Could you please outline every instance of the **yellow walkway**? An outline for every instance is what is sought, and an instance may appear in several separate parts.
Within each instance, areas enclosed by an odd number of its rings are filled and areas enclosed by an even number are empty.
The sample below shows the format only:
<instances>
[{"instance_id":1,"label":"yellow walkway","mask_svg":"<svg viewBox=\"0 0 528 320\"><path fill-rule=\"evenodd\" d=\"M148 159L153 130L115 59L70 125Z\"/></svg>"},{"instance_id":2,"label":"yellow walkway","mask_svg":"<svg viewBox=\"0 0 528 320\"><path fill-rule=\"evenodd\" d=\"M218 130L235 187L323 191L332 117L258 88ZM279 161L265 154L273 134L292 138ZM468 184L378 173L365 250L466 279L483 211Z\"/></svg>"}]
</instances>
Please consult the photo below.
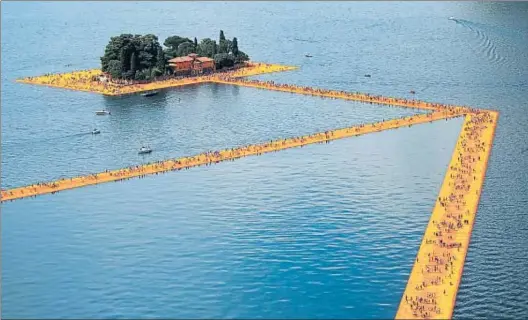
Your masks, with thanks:
<instances>
[{"instance_id":1,"label":"yellow walkway","mask_svg":"<svg viewBox=\"0 0 528 320\"><path fill-rule=\"evenodd\" d=\"M397 319L451 319L458 289L462 277L463 269L481 193L498 117L498 112L469 113L466 117L442 186L419 250L396 316Z\"/></svg>"},{"instance_id":2,"label":"yellow walkway","mask_svg":"<svg viewBox=\"0 0 528 320\"><path fill-rule=\"evenodd\" d=\"M21 79L19 82L113 95L120 95L165 88L210 82L300 94L427 110L432 113L381 122L322 132L311 135L269 142L165 161L40 184L1 191L2 202L96 184L181 169L296 147L422 123L465 115L465 121L429 222L396 315L398 319L423 319L427 318L444 319L452 317L474 221L477 210L498 117L497 111L479 110L465 106L449 105L406 99L282 84L276 84L272 81L247 80L242 78L266 73L293 70L297 68L272 64L252 63L248 67L235 71L200 77L166 80L148 84L124 85L103 84L92 79L101 74L101 70L89 70Z\"/></svg>"},{"instance_id":3,"label":"yellow walkway","mask_svg":"<svg viewBox=\"0 0 528 320\"><path fill-rule=\"evenodd\" d=\"M98 69L75 71L69 73L55 74L49 74L41 76L23 78L15 81L22 83L74 90L101 94L111 96L116 96L143 92L148 91L210 82L220 76L224 77L228 76L232 78L252 76L269 73L288 71L297 69L297 67L260 63L248 63L247 67L227 72L221 72L204 76L179 78L178 80L174 78L143 84L122 85L111 83L105 83L96 81L97 77L101 76L102 72Z\"/></svg>"},{"instance_id":4,"label":"yellow walkway","mask_svg":"<svg viewBox=\"0 0 528 320\"><path fill-rule=\"evenodd\" d=\"M211 153L204 153L194 156L168 160L145 165L137 166L116 170L97 173L90 175L32 185L1 191L1 201L7 201L70 189L107 182L116 181L135 177L187 168L254 155L317 143L375 132L443 119L461 116L461 114L444 111L437 111L432 113L419 115L370 124L366 124L304 136L291 138L219 151Z\"/></svg>"},{"instance_id":5,"label":"yellow walkway","mask_svg":"<svg viewBox=\"0 0 528 320\"><path fill-rule=\"evenodd\" d=\"M276 84L273 82L266 82L257 80L237 79L223 77L219 77L212 82L243 86L262 89L316 96L365 102L411 108L428 110L451 109L458 112L469 112L473 110L468 107L462 106L447 105L435 103L431 103L418 100L388 97L363 93L356 93L341 91L321 89L317 88L283 84Z\"/></svg>"}]
</instances>

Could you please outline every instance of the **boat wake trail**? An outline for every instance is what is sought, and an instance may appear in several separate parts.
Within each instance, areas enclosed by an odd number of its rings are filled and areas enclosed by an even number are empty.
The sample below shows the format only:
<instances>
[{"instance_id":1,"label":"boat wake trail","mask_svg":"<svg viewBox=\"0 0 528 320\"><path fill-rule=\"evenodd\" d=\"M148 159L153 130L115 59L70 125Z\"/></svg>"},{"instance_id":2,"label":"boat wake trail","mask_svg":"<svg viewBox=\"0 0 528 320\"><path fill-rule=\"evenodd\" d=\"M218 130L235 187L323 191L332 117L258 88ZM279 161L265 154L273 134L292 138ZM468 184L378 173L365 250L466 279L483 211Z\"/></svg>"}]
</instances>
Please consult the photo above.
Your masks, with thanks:
<instances>
[{"instance_id":1,"label":"boat wake trail","mask_svg":"<svg viewBox=\"0 0 528 320\"><path fill-rule=\"evenodd\" d=\"M313 43L317 43L320 41L317 41L309 39L305 39L294 37L296 38L292 38L296 41L303 42Z\"/></svg>"},{"instance_id":2,"label":"boat wake trail","mask_svg":"<svg viewBox=\"0 0 528 320\"><path fill-rule=\"evenodd\" d=\"M497 64L503 64L507 62L507 59L498 52L495 44L489 37L478 25L467 20L461 19L456 19L455 22L460 25L467 28L473 32L476 38L477 42L477 53L483 55L486 59L492 63Z\"/></svg>"},{"instance_id":3,"label":"boat wake trail","mask_svg":"<svg viewBox=\"0 0 528 320\"><path fill-rule=\"evenodd\" d=\"M58 140L72 138L85 136L90 135L92 134L91 130L90 132L86 132L76 133L60 136L47 138L40 140L43 141Z\"/></svg>"},{"instance_id":4,"label":"boat wake trail","mask_svg":"<svg viewBox=\"0 0 528 320\"><path fill-rule=\"evenodd\" d=\"M428 85L419 91L419 92L423 92L430 88L431 86L432 88L432 84L430 84Z\"/></svg>"}]
</instances>

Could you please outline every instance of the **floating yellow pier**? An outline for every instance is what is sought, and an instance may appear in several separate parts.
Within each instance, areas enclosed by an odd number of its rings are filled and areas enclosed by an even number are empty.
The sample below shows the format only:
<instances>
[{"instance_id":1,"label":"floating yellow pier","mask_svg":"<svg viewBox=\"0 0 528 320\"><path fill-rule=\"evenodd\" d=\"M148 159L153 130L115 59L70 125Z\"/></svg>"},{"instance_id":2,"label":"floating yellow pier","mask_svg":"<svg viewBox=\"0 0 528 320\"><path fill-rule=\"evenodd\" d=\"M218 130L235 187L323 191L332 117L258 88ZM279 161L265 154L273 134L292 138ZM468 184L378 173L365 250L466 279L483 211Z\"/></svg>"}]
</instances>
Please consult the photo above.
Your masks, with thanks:
<instances>
[{"instance_id":1,"label":"floating yellow pier","mask_svg":"<svg viewBox=\"0 0 528 320\"><path fill-rule=\"evenodd\" d=\"M283 84L276 84L273 82L268 82L256 80L237 79L224 77L214 78L213 82L224 84L236 85L269 90L285 92L338 99L352 100L362 102L388 105L411 108L429 110L436 110L440 108L466 108L468 107L456 106L449 106L410 99L406 99L373 95L371 95L364 93L354 93L342 91L321 89L317 88Z\"/></svg>"},{"instance_id":2,"label":"floating yellow pier","mask_svg":"<svg viewBox=\"0 0 528 320\"><path fill-rule=\"evenodd\" d=\"M182 86L212 82L219 77L229 77L234 78L252 76L275 72L289 71L297 69L297 67L253 62L254 63L248 63L246 67L240 68L233 71L215 73L208 75L192 77L170 78L142 84L119 84L110 82L98 81L97 79L104 74L98 69L76 71L68 73L50 74L34 77L29 77L16 80L17 82L66 89L95 93L111 96L117 96Z\"/></svg>"},{"instance_id":3,"label":"floating yellow pier","mask_svg":"<svg viewBox=\"0 0 528 320\"><path fill-rule=\"evenodd\" d=\"M460 282L462 277L463 269L483 185L499 113L491 111L482 112L467 114L443 183L422 241L396 316L397 319L451 319Z\"/></svg>"},{"instance_id":4,"label":"floating yellow pier","mask_svg":"<svg viewBox=\"0 0 528 320\"><path fill-rule=\"evenodd\" d=\"M349 137L406 126L459 116L462 115L452 112L438 111L432 113L418 115L376 123L356 126L285 139L213 152L199 154L194 156L168 160L116 170L100 172L94 174L21 187L2 191L1 196L1 202L56 192L91 185L127 179L142 176L177 170L235 159L241 157L255 155L317 143Z\"/></svg>"},{"instance_id":5,"label":"floating yellow pier","mask_svg":"<svg viewBox=\"0 0 528 320\"><path fill-rule=\"evenodd\" d=\"M245 77L267 73L293 70L297 67L258 63L249 63L246 67L233 71L189 78L167 79L145 84L118 85L95 80L102 74L100 70L89 70L21 79L18 82L91 92L114 96L200 83L218 83L315 96L426 110L431 113L316 133L311 135L285 139L213 152L110 171L0 191L2 202L91 185L204 165L233 159L349 137L465 115L465 120L442 186L424 235L396 315L396 319L451 319L474 223L498 119L498 112L471 108L466 106L450 105L407 99L298 86L265 81L241 79Z\"/></svg>"}]
</instances>

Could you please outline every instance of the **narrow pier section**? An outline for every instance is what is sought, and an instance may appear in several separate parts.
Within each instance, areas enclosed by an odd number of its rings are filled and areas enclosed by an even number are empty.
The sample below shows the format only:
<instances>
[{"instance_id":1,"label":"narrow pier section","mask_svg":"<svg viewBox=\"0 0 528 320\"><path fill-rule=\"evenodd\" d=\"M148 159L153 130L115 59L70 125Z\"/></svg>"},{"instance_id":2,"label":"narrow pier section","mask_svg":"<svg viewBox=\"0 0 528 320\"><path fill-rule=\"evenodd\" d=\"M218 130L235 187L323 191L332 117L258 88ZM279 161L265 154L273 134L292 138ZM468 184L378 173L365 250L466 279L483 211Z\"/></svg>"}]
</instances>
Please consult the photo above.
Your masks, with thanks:
<instances>
[{"instance_id":1,"label":"narrow pier section","mask_svg":"<svg viewBox=\"0 0 528 320\"><path fill-rule=\"evenodd\" d=\"M218 83L236 85L262 89L269 90L324 97L357 101L371 103L411 108L415 109L432 110L449 109L458 112L470 112L471 108L464 106L448 105L436 103L432 103L418 100L388 97L377 95L372 95L365 93L351 92L323 89L285 84L277 84L272 81L265 81L242 79L236 79L228 77L220 77L212 81Z\"/></svg>"},{"instance_id":2,"label":"narrow pier section","mask_svg":"<svg viewBox=\"0 0 528 320\"><path fill-rule=\"evenodd\" d=\"M416 258L396 315L396 319L451 319L461 278L463 273L463 269L483 185L498 118L498 112L484 110L467 114L440 191Z\"/></svg>"},{"instance_id":3,"label":"narrow pier section","mask_svg":"<svg viewBox=\"0 0 528 320\"><path fill-rule=\"evenodd\" d=\"M213 152L202 153L194 156L168 160L154 163L98 173L94 174L32 185L1 191L1 202L29 197L97 184L127 179L136 177L199 166L248 156L261 154L316 143L320 143L333 140L361 135L401 127L461 116L463 114L445 110L424 114L417 115L370 124L366 124L317 133L310 135L284 139L230 149Z\"/></svg>"}]
</instances>

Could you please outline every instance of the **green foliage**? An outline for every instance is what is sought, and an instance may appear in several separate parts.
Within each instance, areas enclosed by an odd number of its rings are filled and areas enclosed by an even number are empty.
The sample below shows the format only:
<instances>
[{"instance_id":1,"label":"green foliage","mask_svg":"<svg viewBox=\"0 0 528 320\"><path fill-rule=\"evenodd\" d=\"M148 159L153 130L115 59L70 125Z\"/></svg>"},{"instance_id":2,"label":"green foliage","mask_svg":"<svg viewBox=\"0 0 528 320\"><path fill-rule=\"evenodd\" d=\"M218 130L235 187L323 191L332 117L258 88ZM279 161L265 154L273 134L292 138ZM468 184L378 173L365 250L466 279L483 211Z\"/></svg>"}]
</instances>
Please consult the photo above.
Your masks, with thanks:
<instances>
[{"instance_id":1,"label":"green foliage","mask_svg":"<svg viewBox=\"0 0 528 320\"><path fill-rule=\"evenodd\" d=\"M106 46L104 55L101 59L102 70L107 73L109 66L109 62L113 60L118 60L122 61L127 58L122 56L122 48L124 52L128 47L133 36L134 35L128 34L123 34L116 37L111 37L108 45Z\"/></svg>"},{"instance_id":2,"label":"green foliage","mask_svg":"<svg viewBox=\"0 0 528 320\"><path fill-rule=\"evenodd\" d=\"M218 49L218 53L222 54L223 53L228 53L228 44L225 37L223 30L220 30L219 42Z\"/></svg>"},{"instance_id":3,"label":"green foliage","mask_svg":"<svg viewBox=\"0 0 528 320\"><path fill-rule=\"evenodd\" d=\"M169 60L175 57L179 56L178 53L178 48L180 44L188 42L189 43L193 43L190 39L178 36L172 36L167 38L164 42L164 46L167 47L166 54L169 59Z\"/></svg>"},{"instance_id":4,"label":"green foliage","mask_svg":"<svg viewBox=\"0 0 528 320\"><path fill-rule=\"evenodd\" d=\"M232 54L236 57L239 53L238 44L237 38L235 37L234 36L230 50Z\"/></svg>"},{"instance_id":5,"label":"green foliage","mask_svg":"<svg viewBox=\"0 0 528 320\"><path fill-rule=\"evenodd\" d=\"M195 53L194 46L194 44L193 43L185 42L183 43L181 43L178 47L178 51L177 49L178 56L185 56L191 53Z\"/></svg>"},{"instance_id":6,"label":"green foliage","mask_svg":"<svg viewBox=\"0 0 528 320\"><path fill-rule=\"evenodd\" d=\"M101 58L101 65L102 71L110 74L112 78L125 79L148 80L169 73L173 70L168 67L168 60L178 56L185 56L191 53L195 53L201 56L206 56L214 59L218 69L231 66L249 60L249 57L238 48L238 41L236 37L231 41L226 39L223 30L220 30L219 43L209 38L202 39L199 43L196 37L192 40L186 37L174 36L169 37L164 41L165 51L161 46L156 35L151 34L143 35L122 34L111 38L105 49L104 54Z\"/></svg>"},{"instance_id":7,"label":"green foliage","mask_svg":"<svg viewBox=\"0 0 528 320\"><path fill-rule=\"evenodd\" d=\"M216 42L209 38L204 38L206 39L202 39L199 45L200 50L200 54L207 57L212 58L216 52Z\"/></svg>"},{"instance_id":8,"label":"green foliage","mask_svg":"<svg viewBox=\"0 0 528 320\"><path fill-rule=\"evenodd\" d=\"M235 58L235 63L237 64L245 62L250 60L248 55L241 51L238 51L238 53Z\"/></svg>"},{"instance_id":9,"label":"green foliage","mask_svg":"<svg viewBox=\"0 0 528 320\"><path fill-rule=\"evenodd\" d=\"M233 67L235 63L235 57L231 54L223 53L219 53L214 55L215 64L217 69L221 69L225 67Z\"/></svg>"},{"instance_id":10,"label":"green foliage","mask_svg":"<svg viewBox=\"0 0 528 320\"><path fill-rule=\"evenodd\" d=\"M126 72L129 68L129 63L130 61L127 55L127 51L124 47L122 48L121 48L119 56L120 58L121 66L121 70L122 72Z\"/></svg>"},{"instance_id":11,"label":"green foliage","mask_svg":"<svg viewBox=\"0 0 528 320\"><path fill-rule=\"evenodd\" d=\"M164 71L158 68L153 68L151 74L151 78L160 76L164 74Z\"/></svg>"},{"instance_id":12,"label":"green foliage","mask_svg":"<svg viewBox=\"0 0 528 320\"><path fill-rule=\"evenodd\" d=\"M156 67L165 70L165 60L162 48L158 41L158 37L152 34L140 35L123 34L119 36L111 38L109 43L106 47L104 56L101 57L102 71L110 73L114 78L123 79L136 79L143 78L145 74L150 74L146 79L150 79L151 70ZM118 69L116 61L119 61L119 67ZM116 71L120 68L120 74Z\"/></svg>"},{"instance_id":13,"label":"green foliage","mask_svg":"<svg viewBox=\"0 0 528 320\"><path fill-rule=\"evenodd\" d=\"M130 59L130 70L131 74L135 75L135 74L137 70L137 61L136 54L137 53L133 52Z\"/></svg>"},{"instance_id":14,"label":"green foliage","mask_svg":"<svg viewBox=\"0 0 528 320\"><path fill-rule=\"evenodd\" d=\"M167 62L163 49L162 50L161 45L158 49L157 57L156 70L158 70L161 74L165 74Z\"/></svg>"},{"instance_id":15,"label":"green foliage","mask_svg":"<svg viewBox=\"0 0 528 320\"><path fill-rule=\"evenodd\" d=\"M120 78L122 73L122 65L120 60L112 60L108 61L105 72L108 72L111 76L113 78Z\"/></svg>"},{"instance_id":16,"label":"green foliage","mask_svg":"<svg viewBox=\"0 0 528 320\"><path fill-rule=\"evenodd\" d=\"M140 66L138 69L150 69L156 66L157 62L158 49L162 46L159 44L157 36L151 34L147 34L149 35L142 36L137 39L136 50Z\"/></svg>"}]
</instances>

